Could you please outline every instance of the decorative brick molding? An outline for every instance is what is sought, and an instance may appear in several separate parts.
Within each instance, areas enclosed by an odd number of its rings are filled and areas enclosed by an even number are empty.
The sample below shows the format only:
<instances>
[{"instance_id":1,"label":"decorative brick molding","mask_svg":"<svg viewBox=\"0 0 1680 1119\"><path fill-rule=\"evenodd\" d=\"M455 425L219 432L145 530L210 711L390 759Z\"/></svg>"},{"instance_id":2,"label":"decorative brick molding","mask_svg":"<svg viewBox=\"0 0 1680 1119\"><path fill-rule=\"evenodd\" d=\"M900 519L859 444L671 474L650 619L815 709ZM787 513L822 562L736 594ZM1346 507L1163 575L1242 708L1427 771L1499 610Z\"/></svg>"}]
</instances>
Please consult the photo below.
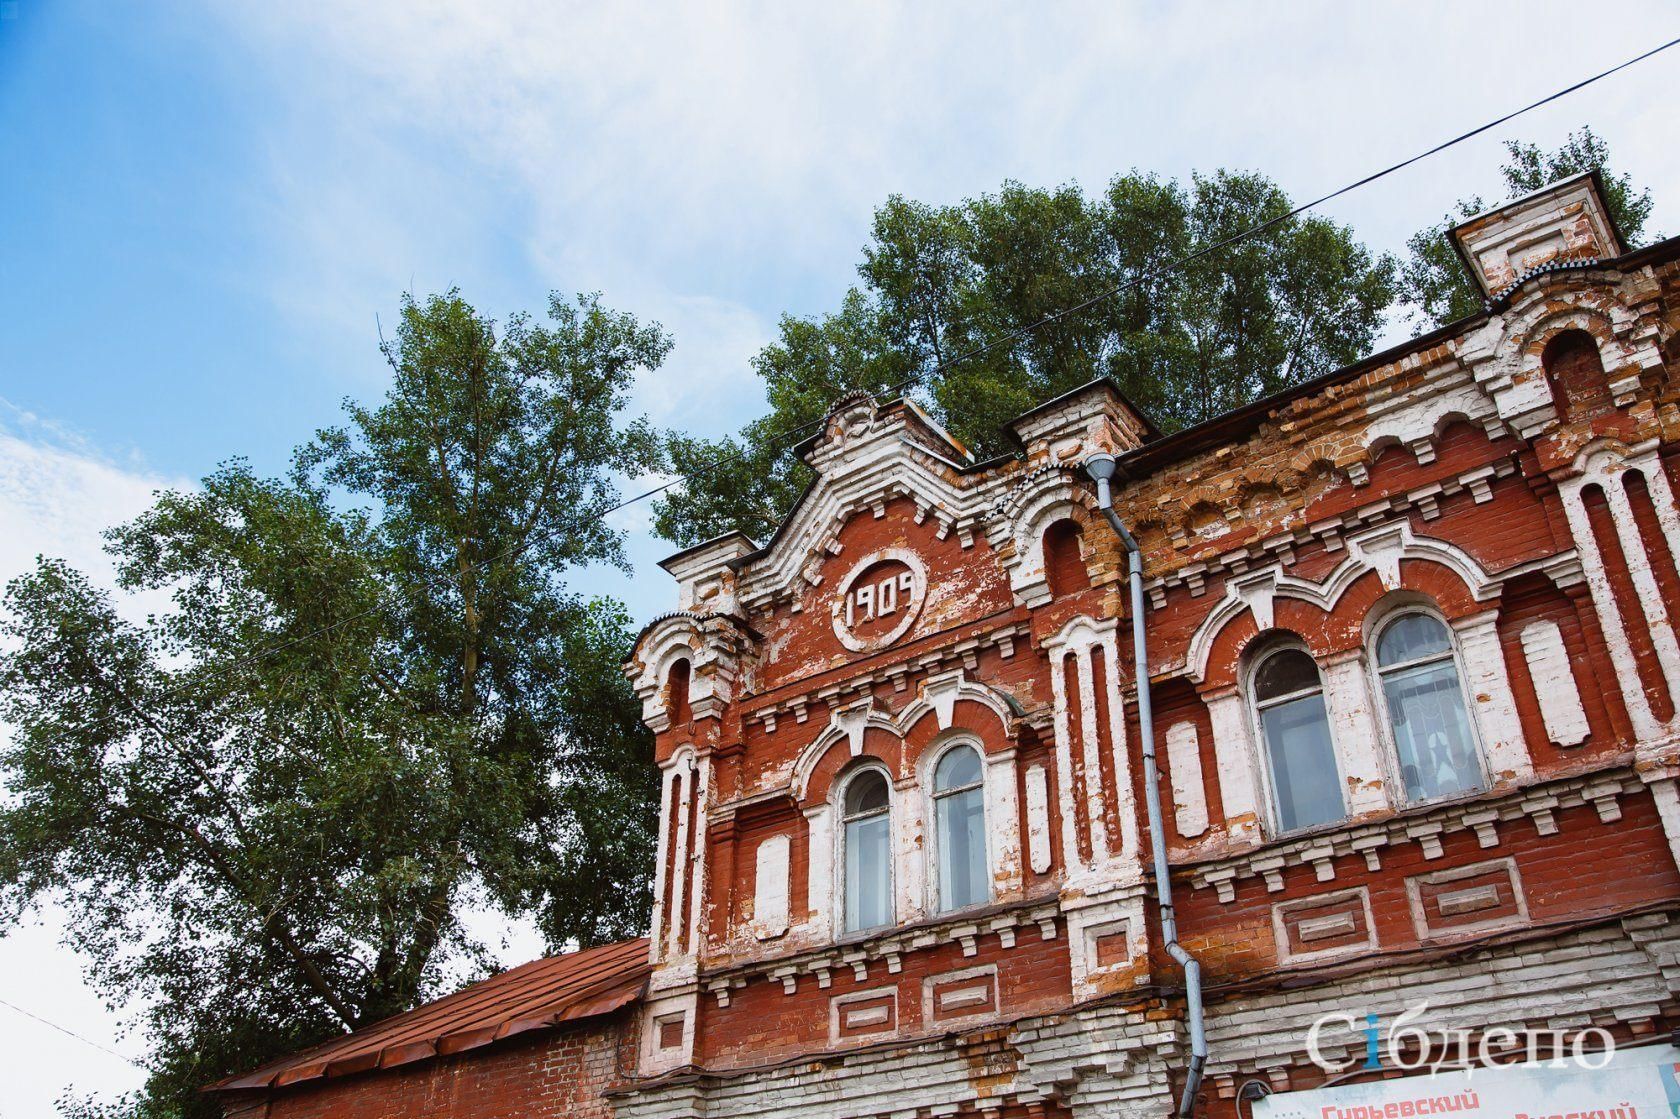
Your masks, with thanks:
<instances>
[{"instance_id":1,"label":"decorative brick molding","mask_svg":"<svg viewBox=\"0 0 1680 1119\"><path fill-rule=\"evenodd\" d=\"M1516 863L1509 857L1462 867L1409 877L1406 884L1414 924L1420 941L1527 924L1528 909Z\"/></svg>"},{"instance_id":2,"label":"decorative brick molding","mask_svg":"<svg viewBox=\"0 0 1680 1119\"><path fill-rule=\"evenodd\" d=\"M1525 823L1539 836L1557 833L1556 813L1567 808L1590 804L1605 825L1620 819L1619 798L1639 792L1643 785L1629 768L1584 777L1538 784L1508 792L1501 796L1427 807L1385 820L1354 824L1337 830L1273 844L1241 855L1197 863L1187 871L1194 886L1214 888L1221 902L1234 902L1238 883L1260 877L1271 893L1283 890L1283 872L1290 866L1311 866L1320 881L1335 881L1337 858L1359 856L1369 871L1381 870L1383 849L1417 842L1427 859L1440 857L1444 836L1466 831L1475 833L1479 846L1492 849L1511 838L1511 831L1500 824Z\"/></svg>"},{"instance_id":3,"label":"decorative brick molding","mask_svg":"<svg viewBox=\"0 0 1680 1119\"><path fill-rule=\"evenodd\" d=\"M830 1001L830 1038L837 1043L859 1040L875 1040L882 1036L891 1036L898 1030L898 993L896 985L834 997Z\"/></svg>"},{"instance_id":4,"label":"decorative brick molding","mask_svg":"<svg viewBox=\"0 0 1680 1119\"><path fill-rule=\"evenodd\" d=\"M1290 962L1313 960L1375 948L1377 942L1368 889L1361 887L1276 904L1272 908L1272 922L1280 959Z\"/></svg>"},{"instance_id":5,"label":"decorative brick molding","mask_svg":"<svg viewBox=\"0 0 1680 1119\"><path fill-rule=\"evenodd\" d=\"M923 981L923 1022L936 1026L963 1019L994 1016L1002 1011L996 965L989 965L926 977Z\"/></svg>"}]
</instances>

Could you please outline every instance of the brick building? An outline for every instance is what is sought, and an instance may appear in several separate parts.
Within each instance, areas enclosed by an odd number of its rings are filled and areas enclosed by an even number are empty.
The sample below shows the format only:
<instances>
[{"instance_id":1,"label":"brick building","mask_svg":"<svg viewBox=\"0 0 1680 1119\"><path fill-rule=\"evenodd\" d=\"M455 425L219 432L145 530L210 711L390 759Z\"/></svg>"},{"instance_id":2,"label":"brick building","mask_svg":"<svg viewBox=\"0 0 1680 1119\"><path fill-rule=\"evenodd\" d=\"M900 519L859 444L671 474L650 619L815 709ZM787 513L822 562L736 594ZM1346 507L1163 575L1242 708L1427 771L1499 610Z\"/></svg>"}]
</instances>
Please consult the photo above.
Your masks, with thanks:
<instances>
[{"instance_id":1,"label":"brick building","mask_svg":"<svg viewBox=\"0 0 1680 1119\"><path fill-rule=\"evenodd\" d=\"M431 1016L407 1064L359 1049L345 1059L306 1054L226 1085L230 1104L280 1116L413 1114L392 1100L466 1079L512 1077L511 1095L453 1096L436 1113L655 1117L1090 1116L1167 1114L1191 1087L1197 1113L1232 1116L1247 1080L1284 1092L1325 1081L1302 1047L1310 1023L1326 1013L1395 1015L1426 999L1434 1022L1456 1029L1602 1027L1626 1043L1680 1026L1680 645L1668 618L1680 608L1680 238L1627 252L1591 175L1569 179L1461 225L1451 236L1487 299L1482 313L1197 428L1164 437L1107 382L1095 382L1014 420L1021 454L979 463L910 402L844 398L802 452L818 478L768 543L727 535L667 559L681 608L644 629L631 667L664 772L656 909L646 954L617 957L617 985L640 994L558 1019L539 996L518 1041ZM1329 1057L1363 1052L1362 1034L1327 1035ZM562 1064L581 1103L548 1106ZM1141 616L1147 669L1141 696L1132 622ZM1137 541L1135 595L1122 530ZM560 1051L609 1054L564 1064Z\"/></svg>"}]
</instances>

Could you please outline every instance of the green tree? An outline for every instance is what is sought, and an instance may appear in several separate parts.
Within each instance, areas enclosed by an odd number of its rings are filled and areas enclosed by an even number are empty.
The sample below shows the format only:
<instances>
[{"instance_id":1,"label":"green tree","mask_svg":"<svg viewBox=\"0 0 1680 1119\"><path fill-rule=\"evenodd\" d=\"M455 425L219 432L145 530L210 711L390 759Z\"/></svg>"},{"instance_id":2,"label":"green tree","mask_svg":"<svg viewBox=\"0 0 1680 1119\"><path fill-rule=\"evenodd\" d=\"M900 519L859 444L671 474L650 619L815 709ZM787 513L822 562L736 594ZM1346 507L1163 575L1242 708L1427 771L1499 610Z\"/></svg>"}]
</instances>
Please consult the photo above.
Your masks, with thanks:
<instances>
[{"instance_id":1,"label":"green tree","mask_svg":"<svg viewBox=\"0 0 1680 1119\"><path fill-rule=\"evenodd\" d=\"M1629 173L1616 174L1611 170L1609 146L1587 126L1568 135L1562 146L1548 153L1535 144L1506 141L1507 158L1500 171L1509 198L1517 198L1567 176L1596 168L1603 179L1609 211L1631 247L1643 243L1645 226L1654 202L1648 190L1636 190ZM1479 196L1460 201L1440 222L1414 234L1407 242L1408 256L1400 272L1400 295L1423 326L1443 325L1474 313L1482 309L1482 293L1449 242L1448 233L1455 225L1490 208Z\"/></svg>"},{"instance_id":2,"label":"green tree","mask_svg":"<svg viewBox=\"0 0 1680 1119\"><path fill-rule=\"evenodd\" d=\"M663 361L670 345L660 329L604 309L596 297L551 301L546 324L516 315L499 329L453 292L404 306L394 340L384 347L395 381L378 407L348 406L348 423L301 448L289 479L261 479L237 461L106 535L123 592L166 592L172 607L138 624L125 620L112 597L60 562L45 559L6 590L0 714L15 730L0 759L10 797L0 809L0 922L51 895L70 907L69 943L90 957L93 982L116 1003L145 999L151 1075L140 1114L214 1114L199 1085L408 1007L486 959L461 922L468 905L535 916L552 944L592 944L646 929L657 779L635 696L617 667L631 641L623 608L568 592L563 573L581 563L624 563L619 536L604 521L617 477L653 466L658 443L645 424L620 422L634 375Z\"/></svg>"},{"instance_id":3,"label":"green tree","mask_svg":"<svg viewBox=\"0 0 1680 1119\"><path fill-rule=\"evenodd\" d=\"M1370 348L1392 296L1394 263L1359 246L1347 229L1316 217L1285 218L1292 205L1276 184L1256 173L1194 175L1188 186L1135 172L1116 178L1094 199L1072 185L1044 191L1015 183L957 205L935 206L894 196L877 210L855 286L836 312L811 319L783 318L778 337L753 360L769 398L770 412L729 439L671 438L672 465L691 480L656 506L656 532L683 546L734 528L764 539L809 480L809 470L784 450L800 433L808 433L840 392L861 388L878 395L911 394L977 455L1009 451L1001 425L1016 414L1102 374L1111 377L1165 429L1189 425L1357 358ZM1175 263L1272 218L1281 220L1256 237L1175 268Z\"/></svg>"}]
</instances>

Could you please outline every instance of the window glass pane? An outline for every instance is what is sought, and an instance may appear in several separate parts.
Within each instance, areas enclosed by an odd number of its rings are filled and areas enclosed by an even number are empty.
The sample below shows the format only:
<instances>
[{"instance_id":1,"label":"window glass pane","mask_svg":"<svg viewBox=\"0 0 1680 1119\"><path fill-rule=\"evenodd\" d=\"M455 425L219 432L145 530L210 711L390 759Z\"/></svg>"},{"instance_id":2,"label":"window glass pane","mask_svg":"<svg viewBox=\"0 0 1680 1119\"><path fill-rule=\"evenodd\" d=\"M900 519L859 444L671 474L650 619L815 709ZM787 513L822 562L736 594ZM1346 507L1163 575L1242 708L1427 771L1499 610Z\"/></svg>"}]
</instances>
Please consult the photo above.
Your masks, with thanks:
<instances>
[{"instance_id":1,"label":"window glass pane","mask_svg":"<svg viewBox=\"0 0 1680 1119\"><path fill-rule=\"evenodd\" d=\"M1407 799L1420 800L1479 790L1483 784L1455 663L1450 660L1385 674L1382 680Z\"/></svg>"},{"instance_id":2,"label":"window glass pane","mask_svg":"<svg viewBox=\"0 0 1680 1119\"><path fill-rule=\"evenodd\" d=\"M889 814L883 813L848 822L845 827L845 924L848 931L872 928L889 924L891 920L890 891L891 887L889 823Z\"/></svg>"},{"instance_id":3,"label":"window glass pane","mask_svg":"<svg viewBox=\"0 0 1680 1119\"><path fill-rule=\"evenodd\" d=\"M1451 647L1445 626L1435 617L1425 614L1414 613L1402 616L1384 628L1378 646L1378 666L1403 663L1449 652Z\"/></svg>"},{"instance_id":4,"label":"window glass pane","mask_svg":"<svg viewBox=\"0 0 1680 1119\"><path fill-rule=\"evenodd\" d=\"M974 788L936 799L937 835L939 859L941 909L948 910L981 904L990 900L985 840L984 794L982 789Z\"/></svg>"},{"instance_id":5,"label":"window glass pane","mask_svg":"<svg viewBox=\"0 0 1680 1119\"><path fill-rule=\"evenodd\" d=\"M1269 759L1280 828L1286 831L1332 822L1345 816L1341 790L1322 694L1313 694L1263 710L1260 717Z\"/></svg>"},{"instance_id":6,"label":"window glass pane","mask_svg":"<svg viewBox=\"0 0 1680 1119\"><path fill-rule=\"evenodd\" d=\"M874 770L858 775L847 788L845 808L845 815L850 816L865 812L888 808L888 793L887 782L882 774Z\"/></svg>"},{"instance_id":7,"label":"window glass pane","mask_svg":"<svg viewBox=\"0 0 1680 1119\"><path fill-rule=\"evenodd\" d=\"M950 750L941 758L936 771L935 790L940 791L977 784L981 781L981 762L977 751L967 746Z\"/></svg>"},{"instance_id":8,"label":"window glass pane","mask_svg":"<svg viewBox=\"0 0 1680 1119\"><path fill-rule=\"evenodd\" d=\"M1263 701L1321 686L1316 664L1306 652L1296 649L1287 649L1266 657L1257 674L1255 684L1256 699Z\"/></svg>"}]
</instances>

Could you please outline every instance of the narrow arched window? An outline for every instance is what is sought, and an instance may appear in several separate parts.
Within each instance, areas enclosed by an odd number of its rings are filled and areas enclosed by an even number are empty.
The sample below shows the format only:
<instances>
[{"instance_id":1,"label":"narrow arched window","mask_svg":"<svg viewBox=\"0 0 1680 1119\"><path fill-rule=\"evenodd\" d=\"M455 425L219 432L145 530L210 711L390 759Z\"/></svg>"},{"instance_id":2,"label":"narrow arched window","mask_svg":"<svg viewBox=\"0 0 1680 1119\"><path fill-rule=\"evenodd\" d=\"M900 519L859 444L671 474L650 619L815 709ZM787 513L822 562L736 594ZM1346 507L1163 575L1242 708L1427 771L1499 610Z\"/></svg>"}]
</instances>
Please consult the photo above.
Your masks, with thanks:
<instances>
[{"instance_id":1,"label":"narrow arched window","mask_svg":"<svg viewBox=\"0 0 1680 1119\"><path fill-rule=\"evenodd\" d=\"M1448 630L1441 620L1427 613L1407 612L1387 622L1379 634L1376 652L1377 668L1406 800L1419 801L1477 791L1483 788L1483 776L1464 699L1461 676Z\"/></svg>"},{"instance_id":2,"label":"narrow arched window","mask_svg":"<svg viewBox=\"0 0 1680 1119\"><path fill-rule=\"evenodd\" d=\"M1088 588L1091 584L1082 551L1082 530L1078 522L1068 517L1052 524L1042 536L1046 577L1051 594L1058 597Z\"/></svg>"},{"instance_id":3,"label":"narrow arched window","mask_svg":"<svg viewBox=\"0 0 1680 1119\"><path fill-rule=\"evenodd\" d=\"M1578 328L1561 332L1549 341L1542 354L1542 364L1551 382L1554 399L1564 420L1586 419L1612 408L1612 400L1597 340L1589 333Z\"/></svg>"},{"instance_id":4,"label":"narrow arched window","mask_svg":"<svg viewBox=\"0 0 1680 1119\"><path fill-rule=\"evenodd\" d=\"M857 774L846 787L842 801L845 930L855 931L880 927L891 923L892 856L889 789L885 774L870 768Z\"/></svg>"},{"instance_id":5,"label":"narrow arched window","mask_svg":"<svg viewBox=\"0 0 1680 1119\"><path fill-rule=\"evenodd\" d=\"M1300 648L1284 647L1265 656L1257 665L1253 680L1253 697L1257 721L1265 747L1278 828L1287 832L1333 822L1346 815L1324 698L1322 679L1312 656Z\"/></svg>"},{"instance_id":6,"label":"narrow arched window","mask_svg":"<svg viewBox=\"0 0 1680 1119\"><path fill-rule=\"evenodd\" d=\"M692 720L690 697L691 665L687 657L675 661L669 670L667 693L667 710L671 724L675 726L685 725Z\"/></svg>"},{"instance_id":7,"label":"narrow arched window","mask_svg":"<svg viewBox=\"0 0 1680 1119\"><path fill-rule=\"evenodd\" d=\"M943 912L983 904L990 900L982 762L978 750L964 744L949 750L940 758L935 770L934 793L940 908Z\"/></svg>"}]
</instances>

